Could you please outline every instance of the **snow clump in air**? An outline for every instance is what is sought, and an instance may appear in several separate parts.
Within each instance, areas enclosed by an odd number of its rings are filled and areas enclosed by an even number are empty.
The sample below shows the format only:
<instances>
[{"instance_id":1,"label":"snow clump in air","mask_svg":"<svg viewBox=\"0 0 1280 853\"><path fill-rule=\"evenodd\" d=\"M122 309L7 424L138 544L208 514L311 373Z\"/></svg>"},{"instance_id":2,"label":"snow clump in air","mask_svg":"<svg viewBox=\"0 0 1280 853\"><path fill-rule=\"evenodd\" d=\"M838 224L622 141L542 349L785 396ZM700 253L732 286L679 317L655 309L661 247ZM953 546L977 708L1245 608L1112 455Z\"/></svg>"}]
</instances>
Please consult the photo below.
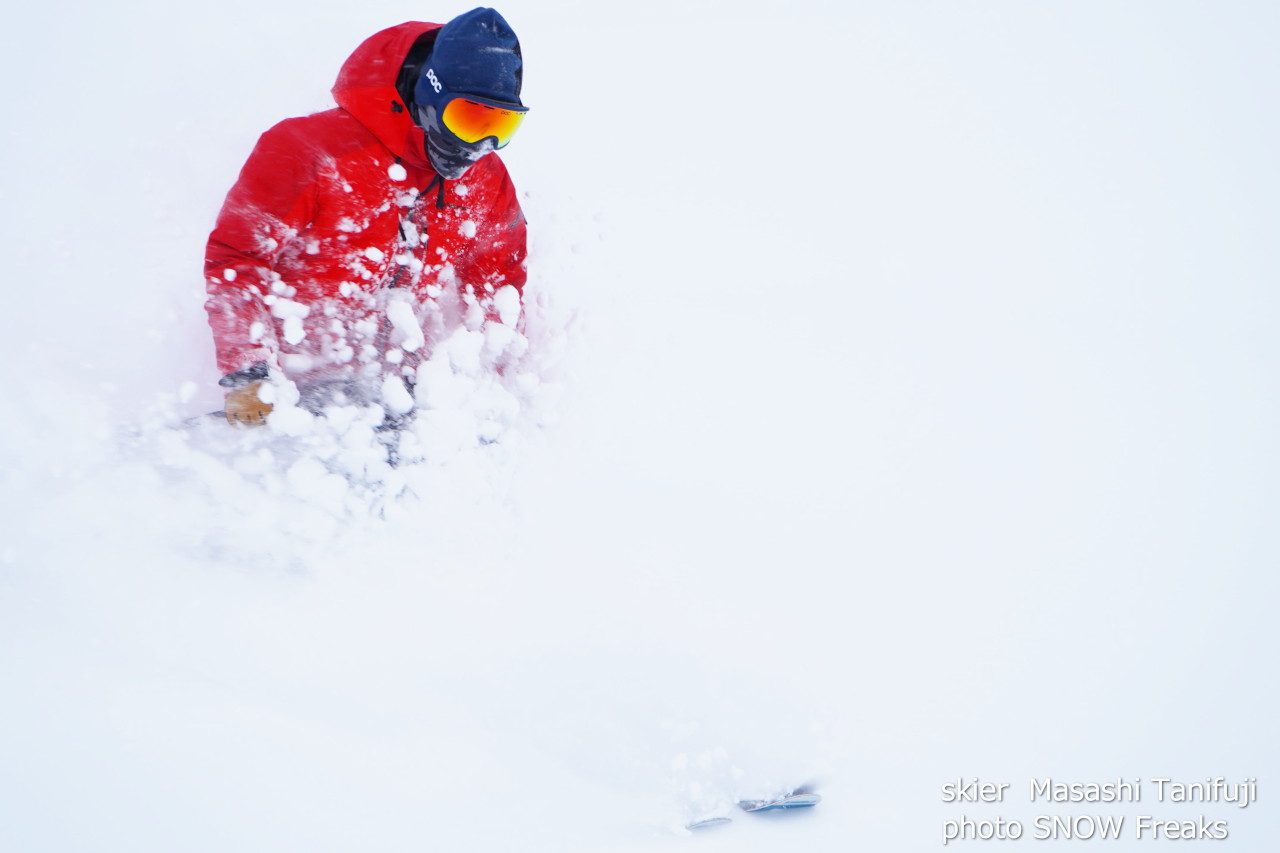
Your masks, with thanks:
<instances>
[{"instance_id":1,"label":"snow clump in air","mask_svg":"<svg viewBox=\"0 0 1280 853\"><path fill-rule=\"evenodd\" d=\"M155 461L179 491L205 493L210 501L227 504L233 511L260 512L264 500L275 507L269 515L330 520L377 517L408 510L437 489L443 467L469 463L485 473L470 481L478 493L500 493L521 445L547 418L550 383L544 382L537 365L519 362L529 344L519 332L494 324L503 332L498 340L483 332L460 329L436 345L433 353L409 373L410 382L391 370L369 387L368 400L340 393L321 406L309 401L294 383L278 378L263 385L260 396L274 406L263 428L229 426L220 414L193 417L180 426L157 423L139 430L130 441L139 459ZM408 302L391 302L388 314L400 340L397 362L426 346ZM288 322L300 314L288 300L277 300L272 309ZM498 362L511 366L500 373L493 369Z\"/></svg>"}]
</instances>

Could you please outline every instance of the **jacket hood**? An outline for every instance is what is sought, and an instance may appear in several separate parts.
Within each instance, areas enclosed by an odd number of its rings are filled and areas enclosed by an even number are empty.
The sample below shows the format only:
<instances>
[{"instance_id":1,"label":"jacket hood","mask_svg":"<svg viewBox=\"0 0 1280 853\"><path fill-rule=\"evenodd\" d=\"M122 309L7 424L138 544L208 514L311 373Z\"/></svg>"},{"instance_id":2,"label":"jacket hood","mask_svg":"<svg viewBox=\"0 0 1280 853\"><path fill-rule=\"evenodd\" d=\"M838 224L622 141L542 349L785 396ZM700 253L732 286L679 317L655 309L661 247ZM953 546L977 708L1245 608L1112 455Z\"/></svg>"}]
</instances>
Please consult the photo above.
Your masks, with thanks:
<instances>
[{"instance_id":1,"label":"jacket hood","mask_svg":"<svg viewBox=\"0 0 1280 853\"><path fill-rule=\"evenodd\" d=\"M417 168L432 170L426 155L424 131L414 122L410 110L396 88L397 78L408 54L415 42L423 33L440 28L438 23L408 22L378 32L366 39L344 63L332 91L337 104L352 115L402 161Z\"/></svg>"}]
</instances>

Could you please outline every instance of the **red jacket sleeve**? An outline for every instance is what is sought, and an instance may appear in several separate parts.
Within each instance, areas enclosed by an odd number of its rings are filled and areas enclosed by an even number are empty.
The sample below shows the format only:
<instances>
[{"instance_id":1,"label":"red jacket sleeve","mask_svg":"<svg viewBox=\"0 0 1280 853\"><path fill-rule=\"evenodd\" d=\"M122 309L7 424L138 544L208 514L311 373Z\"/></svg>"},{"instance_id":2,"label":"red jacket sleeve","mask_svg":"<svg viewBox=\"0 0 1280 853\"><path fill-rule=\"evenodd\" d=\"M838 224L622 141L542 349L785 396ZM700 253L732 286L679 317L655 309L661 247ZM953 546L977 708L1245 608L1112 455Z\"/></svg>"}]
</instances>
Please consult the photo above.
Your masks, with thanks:
<instances>
[{"instance_id":1,"label":"red jacket sleeve","mask_svg":"<svg viewBox=\"0 0 1280 853\"><path fill-rule=\"evenodd\" d=\"M505 286L512 286L522 298L526 280L527 232L526 221L514 187L504 167L499 162L496 189L483 200L486 209L475 212L476 233L469 243L470 250L455 262L460 284L473 290L489 321L500 320L499 311L501 304L495 305L494 294Z\"/></svg>"},{"instance_id":2,"label":"red jacket sleeve","mask_svg":"<svg viewBox=\"0 0 1280 853\"><path fill-rule=\"evenodd\" d=\"M274 365L278 349L272 319L264 299L280 279L275 266L286 245L313 218L315 203L317 159L299 124L306 119L287 119L262 135L227 197L206 247L205 271L207 296L206 309L214 338L219 369L226 373L236 372L263 360Z\"/></svg>"}]
</instances>

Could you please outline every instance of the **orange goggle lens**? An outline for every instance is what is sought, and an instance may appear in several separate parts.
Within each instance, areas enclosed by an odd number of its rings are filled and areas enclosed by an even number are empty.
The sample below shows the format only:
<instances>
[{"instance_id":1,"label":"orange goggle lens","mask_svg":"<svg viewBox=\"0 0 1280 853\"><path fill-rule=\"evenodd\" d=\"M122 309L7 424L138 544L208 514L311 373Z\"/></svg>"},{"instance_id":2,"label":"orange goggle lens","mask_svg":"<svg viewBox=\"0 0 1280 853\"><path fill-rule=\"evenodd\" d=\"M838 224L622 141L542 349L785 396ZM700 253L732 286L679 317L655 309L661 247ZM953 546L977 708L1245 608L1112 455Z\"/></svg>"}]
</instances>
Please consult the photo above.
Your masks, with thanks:
<instances>
[{"instance_id":1,"label":"orange goggle lens","mask_svg":"<svg viewBox=\"0 0 1280 853\"><path fill-rule=\"evenodd\" d=\"M507 145L520 125L526 112L492 106L464 98L454 98L446 104L441 115L442 122L446 128L464 142L475 143L491 137L496 138L498 149Z\"/></svg>"}]
</instances>

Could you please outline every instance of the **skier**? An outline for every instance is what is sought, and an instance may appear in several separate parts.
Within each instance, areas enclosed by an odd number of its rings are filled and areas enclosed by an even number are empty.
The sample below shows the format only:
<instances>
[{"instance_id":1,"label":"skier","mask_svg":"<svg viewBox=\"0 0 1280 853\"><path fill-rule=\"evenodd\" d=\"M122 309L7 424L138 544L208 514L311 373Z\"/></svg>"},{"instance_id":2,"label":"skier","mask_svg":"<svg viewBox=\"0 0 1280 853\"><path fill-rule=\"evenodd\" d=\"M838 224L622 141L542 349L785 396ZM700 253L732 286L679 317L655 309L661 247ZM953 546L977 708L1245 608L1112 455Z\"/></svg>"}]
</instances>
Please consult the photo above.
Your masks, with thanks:
<instances>
[{"instance_id":1,"label":"skier","mask_svg":"<svg viewBox=\"0 0 1280 853\"><path fill-rule=\"evenodd\" d=\"M226 418L230 423L265 424L280 380L295 382L304 405L317 409L330 402L368 403L410 399L417 369L444 334L458 328L491 332L517 327L525 278L526 227L514 188L495 150L507 144L527 111L520 99L523 66L519 43L510 26L494 8L477 8L441 25L408 21L365 39L345 63L332 90L338 108L281 122L263 134L222 207L206 251L207 311L226 394ZM488 337L499 344L524 339L505 331Z\"/></svg>"}]
</instances>

